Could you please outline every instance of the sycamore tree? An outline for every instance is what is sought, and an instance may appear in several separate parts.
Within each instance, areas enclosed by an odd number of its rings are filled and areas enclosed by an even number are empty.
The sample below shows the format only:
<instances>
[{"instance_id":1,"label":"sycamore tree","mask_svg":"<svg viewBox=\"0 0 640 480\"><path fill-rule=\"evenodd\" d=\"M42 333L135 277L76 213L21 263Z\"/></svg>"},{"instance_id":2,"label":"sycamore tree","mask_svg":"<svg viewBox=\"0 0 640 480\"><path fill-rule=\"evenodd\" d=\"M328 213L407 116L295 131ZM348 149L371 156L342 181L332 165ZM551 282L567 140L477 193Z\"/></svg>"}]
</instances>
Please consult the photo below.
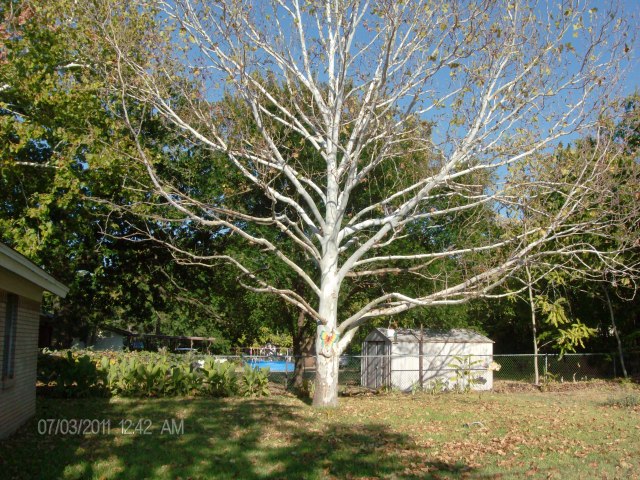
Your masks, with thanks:
<instances>
[{"instance_id":1,"label":"sycamore tree","mask_svg":"<svg viewBox=\"0 0 640 480\"><path fill-rule=\"evenodd\" d=\"M585 247L583 234L594 228L606 231L599 221L572 221L582 202L607 169L607 155L601 155L588 172L576 172L575 183L558 185L511 172L536 172L560 140L597 133L601 116L615 91L633 41L617 7L571 0L550 3L516 0L492 1L397 1L203 0L141 1L120 5L97 1L78 6L80 18L93 19L95 34L105 39L116 56L113 62L101 66L120 96L121 113L138 148L130 160L147 169L146 203L160 203L172 214L155 218L153 231L172 232L183 226L211 231L213 238L235 237L245 245L244 250L213 256L163 240L181 258L194 263L228 262L237 268L240 282L251 290L279 295L316 322L316 377L314 405L329 406L337 404L338 358L361 326L372 319L421 307L458 304L473 298L506 295L505 282L530 262L558 258L553 248L562 237L562 258L587 255L605 263L619 259L617 246L601 242ZM203 147L211 152L212 162L223 161L229 175L242 178L212 195L174 179L163 149L149 143L138 120L141 111L162 121L181 137L184 151ZM421 279L421 287L375 291L348 314L339 308L351 282L381 275L402 275ZM558 190L561 204L530 229L494 228L519 221L519 206L539 194L547 196ZM277 284L266 268L273 260L298 278L305 287L296 290ZM260 215L234 197L234 191L250 188L269 208ZM228 95L243 102L251 126L238 122L222 101ZM379 195L363 200L380 171L393 172ZM150 11L155 20L144 25L130 20L141 10ZM457 233L444 240L438 234L464 216ZM193 177L196 183L206 169Z\"/></svg>"}]
</instances>

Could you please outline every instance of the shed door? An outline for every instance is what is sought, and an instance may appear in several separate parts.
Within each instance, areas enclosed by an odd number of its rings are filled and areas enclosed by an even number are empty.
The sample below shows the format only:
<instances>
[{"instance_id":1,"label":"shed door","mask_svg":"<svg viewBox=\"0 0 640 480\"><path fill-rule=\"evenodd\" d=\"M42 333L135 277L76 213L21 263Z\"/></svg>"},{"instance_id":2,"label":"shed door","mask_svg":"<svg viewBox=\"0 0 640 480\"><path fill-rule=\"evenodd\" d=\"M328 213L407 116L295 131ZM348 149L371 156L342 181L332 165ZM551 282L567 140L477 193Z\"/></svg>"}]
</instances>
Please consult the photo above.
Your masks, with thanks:
<instances>
[{"instance_id":1,"label":"shed door","mask_svg":"<svg viewBox=\"0 0 640 480\"><path fill-rule=\"evenodd\" d=\"M371 341L367 343L366 354L367 358L365 376L366 380L365 385L370 388L378 388L385 385L388 385L389 375L389 368L388 347L387 342L381 341Z\"/></svg>"}]
</instances>

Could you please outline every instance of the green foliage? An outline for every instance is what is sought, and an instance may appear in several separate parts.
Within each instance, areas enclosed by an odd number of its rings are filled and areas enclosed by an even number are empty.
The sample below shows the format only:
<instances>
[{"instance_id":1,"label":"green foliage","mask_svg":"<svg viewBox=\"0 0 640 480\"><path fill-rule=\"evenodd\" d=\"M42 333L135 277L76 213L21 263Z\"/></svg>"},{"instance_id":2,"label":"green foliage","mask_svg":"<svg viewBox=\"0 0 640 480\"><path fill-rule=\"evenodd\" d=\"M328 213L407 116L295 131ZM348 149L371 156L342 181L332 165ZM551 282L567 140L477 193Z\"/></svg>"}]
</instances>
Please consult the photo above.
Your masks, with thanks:
<instances>
[{"instance_id":1,"label":"green foliage","mask_svg":"<svg viewBox=\"0 0 640 480\"><path fill-rule=\"evenodd\" d=\"M96 365L88 355L74 356L71 351L68 351L66 356L57 364L57 368L54 374L55 387L54 391L58 394L65 397L86 397L99 390L99 383L102 378L102 372L99 371Z\"/></svg>"},{"instance_id":2,"label":"green foliage","mask_svg":"<svg viewBox=\"0 0 640 480\"><path fill-rule=\"evenodd\" d=\"M570 323L566 313L565 308L568 304L567 299L561 297L551 302L546 296L536 296L536 307L541 310L542 314L546 316L546 322L550 325L556 328Z\"/></svg>"},{"instance_id":3,"label":"green foliage","mask_svg":"<svg viewBox=\"0 0 640 480\"><path fill-rule=\"evenodd\" d=\"M566 328L557 330L555 334L551 332L543 332L539 337L540 341L548 338L552 338L553 346L560 351L561 356L569 352L575 352L578 347L585 348L584 340L592 337L597 333L597 329L589 327L580 321L576 321Z\"/></svg>"},{"instance_id":4,"label":"green foliage","mask_svg":"<svg viewBox=\"0 0 640 480\"><path fill-rule=\"evenodd\" d=\"M253 347L258 347L263 346L269 343L285 348L292 347L293 343L292 335L290 333L274 331L264 324L259 329L256 337L253 342Z\"/></svg>"},{"instance_id":5,"label":"green foliage","mask_svg":"<svg viewBox=\"0 0 640 480\"><path fill-rule=\"evenodd\" d=\"M411 394L414 395L423 391L423 387L421 387L420 382L414 382L411 386Z\"/></svg>"},{"instance_id":6,"label":"green foliage","mask_svg":"<svg viewBox=\"0 0 640 480\"><path fill-rule=\"evenodd\" d=\"M91 355L69 350L57 353L44 351L38 355L37 372L37 381L52 388L53 395L69 398L76 398L97 395L102 395L104 391L103 387L106 379L105 372L95 362Z\"/></svg>"},{"instance_id":7,"label":"green foliage","mask_svg":"<svg viewBox=\"0 0 640 480\"><path fill-rule=\"evenodd\" d=\"M425 391L432 395L434 395L445 392L448 388L447 385L447 381L441 378L437 378L425 385Z\"/></svg>"},{"instance_id":8,"label":"green foliage","mask_svg":"<svg viewBox=\"0 0 640 480\"><path fill-rule=\"evenodd\" d=\"M555 374L547 371L540 375L540 377L541 385L543 390L544 390L548 389L551 384L558 381L559 377L560 377L559 374Z\"/></svg>"},{"instance_id":9,"label":"green foliage","mask_svg":"<svg viewBox=\"0 0 640 480\"><path fill-rule=\"evenodd\" d=\"M315 391L315 382L311 379L307 378L303 378L302 383L300 387L296 393L301 398L308 398L312 399L314 395Z\"/></svg>"},{"instance_id":10,"label":"green foliage","mask_svg":"<svg viewBox=\"0 0 640 480\"><path fill-rule=\"evenodd\" d=\"M35 3L3 0L0 55L0 139L0 190L3 195L0 217L0 239L28 256L72 288L67 299L47 302L71 325L95 324L106 319L123 319L141 331L220 337L214 346L219 354L229 352L232 340L243 338L247 345L268 343L291 346L297 328L294 310L262 294L246 293L236 287L237 273L228 267L205 271L174 265L171 255L147 242L115 242L111 236L135 236L137 220L132 216L113 212L101 200L108 199L124 205L142 205L136 214L167 218L159 204L159 213L148 206L158 199L148 197L148 180L139 165L124 163L133 147L120 120L120 98L110 98L98 72L100 64L111 70L114 60L83 20L67 14L75 2L52 0L32 8ZM144 147L153 152L160 176L174 184L176 189L205 204L215 197L227 207L258 216L271 215L272 200L247 189L247 180L230 171L224 157L213 156L169 133L161 122L140 116ZM346 278L339 308L344 319L384 292L401 291L418 298L438 289L437 280L453 285L464 276L482 271L500 251L489 254L474 252L425 265L423 271L409 269L410 263L400 263L397 272L366 281ZM413 223L402 240L381 250L380 255L443 251L460 245L479 246L503 234L489 206L460 211L441 223L427 218ZM290 289L305 298L313 298L304 285L297 284L293 272L268 251L258 253L230 237L215 231L193 229L184 221L177 230L150 232L160 240L176 235L170 242L203 255L231 253L278 288ZM345 222L360 209L437 171L436 159L429 153L415 154L408 138L406 152L379 165L368 179L354 190ZM152 366L118 361L107 381L109 390L152 396L197 389L197 377L165 360ZM414 310L398 317L397 324L409 327L423 323L435 329L468 326L491 328L496 318L512 352L515 333L525 330L502 319L516 317L513 306L491 308L500 312L490 317L486 304L473 304ZM540 336L562 351L573 351L595 333L597 311L581 323L568 321L567 306L559 300L549 300L546 331ZM95 7L96 13L127 12L121 35L127 47L144 55L144 32L155 32L152 16L136 16L136 10L109 1ZM288 160L314 178L322 175L323 161L310 145L285 127L269 126L283 129L277 133ZM221 109L229 118L228 140L251 143L251 135L260 136L245 105L238 99L229 98L206 108ZM629 99L624 120L616 130L615 137L626 142L628 152L638 149L638 95ZM245 226L248 232L267 238L314 276L318 271L309 267L285 234L262 231L261 226ZM577 151L565 150L544 166L550 175L571 170L551 167L578 160ZM614 179L632 178L638 162L618 165L611 174ZM638 345L631 332L634 308L627 308L628 318L620 324L628 342ZM263 172L277 189L288 191L288 181L278 172ZM211 372L217 380L206 385L218 396L227 390L221 372ZM459 182L484 188L491 184L490 177L461 178ZM637 188L619 188L619 203L634 202ZM280 100L293 93L273 82L268 86ZM434 213L458 201L455 196L430 205ZM430 135L430 124L414 126L425 139ZM447 198L456 191L444 188L433 196ZM70 383L68 390L81 391L86 382ZM553 271L550 281L562 286L563 277ZM574 306L589 303L574 297L566 301ZM584 208L585 215L600 215L595 208ZM171 100L179 108L184 99L176 95ZM560 197L544 199L561 207ZM89 58L79 58L80 52L90 52ZM141 115L132 104L131 115Z\"/></svg>"},{"instance_id":11,"label":"green foliage","mask_svg":"<svg viewBox=\"0 0 640 480\"><path fill-rule=\"evenodd\" d=\"M196 394L198 390L198 386L200 382L200 378L191 368L189 364L180 363L171 367L170 371L168 375L164 394L171 396L182 396Z\"/></svg>"},{"instance_id":12,"label":"green foliage","mask_svg":"<svg viewBox=\"0 0 640 480\"><path fill-rule=\"evenodd\" d=\"M470 391L472 386L481 382L481 375L478 374L478 366L482 364L482 360L473 360L471 355L466 355L462 356L454 356L452 361L447 365L454 370L454 375L450 377L451 382L453 382L453 390L459 393L465 393Z\"/></svg>"},{"instance_id":13,"label":"green foliage","mask_svg":"<svg viewBox=\"0 0 640 480\"><path fill-rule=\"evenodd\" d=\"M569 304L566 298L560 297L554 301L550 301L546 296L540 295L536 297L536 305L540 310L547 325L554 328L541 333L538 337L538 341L542 342L546 341L559 351L561 356L568 352L575 352L578 347L584 348L584 341L594 336L598 331L594 328L589 327L577 319L571 320L566 313L566 309Z\"/></svg>"},{"instance_id":14,"label":"green foliage","mask_svg":"<svg viewBox=\"0 0 640 480\"><path fill-rule=\"evenodd\" d=\"M76 351L44 352L38 356L38 380L52 387L53 393L57 396L72 397L83 397L93 395L111 395L137 397L156 397L198 395L217 397L226 397L240 394L244 396L263 396L269 394L268 383L268 370L255 370L248 366L239 375L236 371L237 365L232 362L219 363L212 358L207 358L200 369L189 355L174 355L163 352L95 352L89 350L81 352Z\"/></svg>"},{"instance_id":15,"label":"green foliage","mask_svg":"<svg viewBox=\"0 0 640 480\"><path fill-rule=\"evenodd\" d=\"M171 366L167 357L162 355L144 356L137 354L124 354L115 358L103 357L100 361L101 368L107 373L107 385L111 394L126 396L157 396L169 394L177 388L173 381L172 371L179 366Z\"/></svg>"},{"instance_id":16,"label":"green foliage","mask_svg":"<svg viewBox=\"0 0 640 480\"><path fill-rule=\"evenodd\" d=\"M126 396L180 396L194 394L201 380L196 373L192 371L189 364L179 358L172 358L165 354L149 354L145 352L137 353L120 354L114 358L103 357L100 362L101 366L107 373L107 384L111 394Z\"/></svg>"},{"instance_id":17,"label":"green foliage","mask_svg":"<svg viewBox=\"0 0 640 480\"><path fill-rule=\"evenodd\" d=\"M95 325L113 319L127 319L127 323L109 322L114 326L179 335L193 335L220 339L213 346L217 353L227 353L230 346L220 328L221 306L225 303L210 273L176 266L170 253L149 243L116 240L119 235L137 239L134 233L142 222L132 214L119 214L114 205L136 205L142 198L146 202L144 170L138 166L125 164L125 159L133 147L121 118L119 99L111 95L98 65L113 65L110 49L88 30L89 18L74 15L78 2L55 0L43 2L0 0L0 184L3 207L0 211L0 240L28 257L70 288L66 299L45 299L45 309L57 314L62 346L67 344L64 337L85 337ZM155 149L175 150L176 141L155 121L144 122L145 138ZM153 22L152 15L133 10L127 12L127 39L133 45L140 41L140 33ZM127 10L117 3L109 1L93 6L105 13ZM216 244L183 228L184 241ZM174 153L170 159L181 164L191 161ZM220 179L214 175L201 175L213 184ZM139 214L152 214L150 207L143 207ZM187 157L203 158L194 150ZM132 108L131 115L139 117L139 112ZM160 205L154 212L163 212Z\"/></svg>"},{"instance_id":18,"label":"green foliage","mask_svg":"<svg viewBox=\"0 0 640 480\"><path fill-rule=\"evenodd\" d=\"M215 397L227 397L236 395L239 391L238 378L235 369L236 365L230 362L219 363L215 359L207 358L201 370L203 377L203 385L202 390L208 395Z\"/></svg>"},{"instance_id":19,"label":"green foliage","mask_svg":"<svg viewBox=\"0 0 640 480\"><path fill-rule=\"evenodd\" d=\"M240 392L243 397L255 397L268 396L269 394L268 381L269 369L253 368L249 366L245 366L240 384Z\"/></svg>"}]
</instances>

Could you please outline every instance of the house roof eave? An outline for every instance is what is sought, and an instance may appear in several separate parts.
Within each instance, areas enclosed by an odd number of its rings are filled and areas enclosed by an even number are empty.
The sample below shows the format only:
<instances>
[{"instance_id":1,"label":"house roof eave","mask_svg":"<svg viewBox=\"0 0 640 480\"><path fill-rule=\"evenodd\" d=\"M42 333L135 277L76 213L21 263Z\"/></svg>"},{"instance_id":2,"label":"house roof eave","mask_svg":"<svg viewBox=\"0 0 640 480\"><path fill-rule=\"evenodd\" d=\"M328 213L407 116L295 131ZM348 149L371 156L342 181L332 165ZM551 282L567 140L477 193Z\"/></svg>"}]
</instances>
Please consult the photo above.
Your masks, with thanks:
<instances>
[{"instance_id":1,"label":"house roof eave","mask_svg":"<svg viewBox=\"0 0 640 480\"><path fill-rule=\"evenodd\" d=\"M57 280L49 274L22 255L0 242L0 266L16 274L43 289L63 298L68 294L69 288Z\"/></svg>"}]
</instances>

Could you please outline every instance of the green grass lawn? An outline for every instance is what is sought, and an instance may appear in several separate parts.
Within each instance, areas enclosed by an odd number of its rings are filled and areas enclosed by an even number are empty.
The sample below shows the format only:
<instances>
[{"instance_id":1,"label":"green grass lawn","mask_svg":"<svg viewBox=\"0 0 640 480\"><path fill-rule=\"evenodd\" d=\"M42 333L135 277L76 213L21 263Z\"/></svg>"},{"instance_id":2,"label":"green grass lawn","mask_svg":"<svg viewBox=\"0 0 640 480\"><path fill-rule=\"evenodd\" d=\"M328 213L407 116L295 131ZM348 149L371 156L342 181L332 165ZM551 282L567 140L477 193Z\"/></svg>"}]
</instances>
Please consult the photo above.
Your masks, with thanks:
<instances>
[{"instance_id":1,"label":"green grass lawn","mask_svg":"<svg viewBox=\"0 0 640 480\"><path fill-rule=\"evenodd\" d=\"M640 398L640 389L600 384L596 387L570 391L414 395L397 394L341 398L338 409L316 410L292 396L277 396L261 399L88 399L78 400L38 399L38 415L11 438L0 443L0 478L203 479L446 478L567 478L640 479L640 407L614 405L612 400ZM82 419L111 420L110 432L93 435L38 434L38 421L45 419ZM184 434L160 433L165 420L184 420ZM148 436L135 431L136 422L142 419Z\"/></svg>"}]
</instances>

